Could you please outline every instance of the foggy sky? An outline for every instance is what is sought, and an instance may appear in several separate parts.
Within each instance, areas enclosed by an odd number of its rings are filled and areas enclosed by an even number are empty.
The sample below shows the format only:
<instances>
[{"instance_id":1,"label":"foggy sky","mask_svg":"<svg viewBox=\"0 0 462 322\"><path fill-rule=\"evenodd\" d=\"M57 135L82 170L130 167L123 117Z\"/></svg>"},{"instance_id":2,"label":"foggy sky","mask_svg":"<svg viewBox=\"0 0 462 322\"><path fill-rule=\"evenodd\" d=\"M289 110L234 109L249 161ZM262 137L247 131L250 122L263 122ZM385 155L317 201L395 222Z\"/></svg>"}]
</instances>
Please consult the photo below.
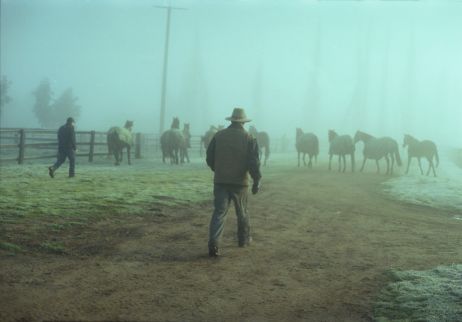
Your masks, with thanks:
<instances>
[{"instance_id":1,"label":"foggy sky","mask_svg":"<svg viewBox=\"0 0 462 322\"><path fill-rule=\"evenodd\" d=\"M212 124L228 124L224 119L237 106L244 107L257 129L268 131L273 137L294 136L296 126L313 132L324 139L329 128L352 135L358 128L377 136L390 135L401 142L404 133L462 147L462 1L385 2L381 1L250 1L171 1L172 5L187 8L173 12L171 24L166 121L167 128L173 116L178 116L182 122L190 122L193 134L201 134ZM12 81L10 95L14 101L5 107L1 122L2 127L38 127L32 108L34 103L32 92L43 78L49 78L55 97L71 86L82 107L77 129L105 131L111 126L124 124L126 119L134 120L136 132L158 132L161 82L166 18L165 10L153 7L170 3L161 1L51 1L1 0L1 73Z\"/></svg>"}]
</instances>

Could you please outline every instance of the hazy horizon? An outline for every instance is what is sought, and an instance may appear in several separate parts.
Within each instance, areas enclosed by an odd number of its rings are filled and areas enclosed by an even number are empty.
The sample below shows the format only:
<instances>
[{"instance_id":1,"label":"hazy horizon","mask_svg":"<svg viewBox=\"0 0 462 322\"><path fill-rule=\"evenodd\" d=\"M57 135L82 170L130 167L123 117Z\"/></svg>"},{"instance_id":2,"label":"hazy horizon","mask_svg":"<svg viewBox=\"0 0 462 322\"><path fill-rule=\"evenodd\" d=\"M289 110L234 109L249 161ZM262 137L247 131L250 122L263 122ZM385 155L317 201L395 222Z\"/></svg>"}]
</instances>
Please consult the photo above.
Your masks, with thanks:
<instances>
[{"instance_id":1,"label":"hazy horizon","mask_svg":"<svg viewBox=\"0 0 462 322\"><path fill-rule=\"evenodd\" d=\"M9 95L14 100L3 109L0 125L4 127L40 127L32 110L34 102L32 93L43 79L49 78L55 98L65 89L72 88L81 106L81 114L77 122L77 129L103 131L114 125L122 126L127 119L133 120L135 132L158 132L166 16L166 10L154 6L167 4L187 10L173 10L171 21L165 126L169 127L172 117L178 116L182 122L191 123L192 134L202 134L213 124L228 124L225 120L234 107L243 107L257 129L266 131L273 137L294 136L296 126L326 139L328 128L352 135L359 129L377 136L391 136L401 142L404 132L422 139L433 139L441 144L462 147L462 1L294 1L278 5L275 1L70 1L53 1L1 0L1 73L11 81Z\"/></svg>"}]
</instances>

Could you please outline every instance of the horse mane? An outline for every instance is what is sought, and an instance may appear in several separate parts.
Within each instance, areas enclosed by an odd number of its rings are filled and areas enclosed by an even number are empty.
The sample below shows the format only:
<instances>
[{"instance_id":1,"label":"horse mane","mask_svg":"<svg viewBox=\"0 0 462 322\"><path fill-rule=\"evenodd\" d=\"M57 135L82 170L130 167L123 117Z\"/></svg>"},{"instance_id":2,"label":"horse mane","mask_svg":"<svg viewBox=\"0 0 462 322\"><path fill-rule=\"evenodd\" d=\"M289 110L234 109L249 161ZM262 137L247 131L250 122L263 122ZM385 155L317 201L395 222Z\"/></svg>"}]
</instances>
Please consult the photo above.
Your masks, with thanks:
<instances>
[{"instance_id":1,"label":"horse mane","mask_svg":"<svg viewBox=\"0 0 462 322\"><path fill-rule=\"evenodd\" d=\"M418 141L416 138L411 135L407 134L404 134L404 137L411 140L416 141Z\"/></svg>"},{"instance_id":2,"label":"horse mane","mask_svg":"<svg viewBox=\"0 0 462 322\"><path fill-rule=\"evenodd\" d=\"M365 142L375 138L374 136L359 130L357 130L354 136L354 143L355 143L362 140L363 141Z\"/></svg>"},{"instance_id":3,"label":"horse mane","mask_svg":"<svg viewBox=\"0 0 462 322\"><path fill-rule=\"evenodd\" d=\"M356 132L364 136L368 139L375 138L373 135L366 133L362 131L357 130L359 131Z\"/></svg>"},{"instance_id":4,"label":"horse mane","mask_svg":"<svg viewBox=\"0 0 462 322\"><path fill-rule=\"evenodd\" d=\"M171 125L171 129L179 129L180 127L180 122L178 117L174 117Z\"/></svg>"}]
</instances>

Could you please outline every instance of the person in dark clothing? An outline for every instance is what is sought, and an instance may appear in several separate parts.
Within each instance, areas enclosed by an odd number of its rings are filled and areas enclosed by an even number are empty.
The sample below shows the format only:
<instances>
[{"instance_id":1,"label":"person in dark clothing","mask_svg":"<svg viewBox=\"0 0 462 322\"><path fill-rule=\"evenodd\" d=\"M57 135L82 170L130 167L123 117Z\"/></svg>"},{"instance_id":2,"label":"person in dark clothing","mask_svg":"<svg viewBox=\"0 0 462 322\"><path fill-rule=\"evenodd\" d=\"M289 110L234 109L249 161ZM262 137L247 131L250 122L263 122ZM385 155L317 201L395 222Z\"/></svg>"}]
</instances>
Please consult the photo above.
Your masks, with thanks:
<instances>
[{"instance_id":1,"label":"person in dark clothing","mask_svg":"<svg viewBox=\"0 0 462 322\"><path fill-rule=\"evenodd\" d=\"M69 160L69 177L71 178L75 176L75 161L76 141L74 128L75 122L73 118L69 117L66 122L66 124L60 127L57 134L58 140L58 151L57 160L54 165L53 165L48 168L50 177L54 179L55 172L65 161L67 157Z\"/></svg>"},{"instance_id":2,"label":"person in dark clothing","mask_svg":"<svg viewBox=\"0 0 462 322\"><path fill-rule=\"evenodd\" d=\"M239 108L235 108L231 117L225 118L232 122L229 127L216 133L208 146L206 160L207 164L214 173L214 211L210 222L208 248L210 257L215 257L219 256L219 243L224 227L225 218L231 202L233 202L236 210L238 229L237 233L239 247L245 247L251 243L249 216L247 212L247 206L249 179L248 176L249 173L253 181L252 192L254 194L258 193L262 176L260 172L260 164L257 141L244 128L244 123L249 122L243 109Z\"/></svg>"}]
</instances>

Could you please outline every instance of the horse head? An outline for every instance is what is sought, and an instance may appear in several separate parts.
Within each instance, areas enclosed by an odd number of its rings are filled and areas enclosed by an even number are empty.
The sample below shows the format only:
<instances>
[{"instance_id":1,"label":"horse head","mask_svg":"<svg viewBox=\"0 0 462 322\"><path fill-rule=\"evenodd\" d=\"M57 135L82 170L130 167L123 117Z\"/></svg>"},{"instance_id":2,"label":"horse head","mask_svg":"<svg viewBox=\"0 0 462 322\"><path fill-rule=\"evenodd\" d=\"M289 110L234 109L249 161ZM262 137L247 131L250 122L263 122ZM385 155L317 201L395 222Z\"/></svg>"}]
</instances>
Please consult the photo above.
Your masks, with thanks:
<instances>
[{"instance_id":1,"label":"horse head","mask_svg":"<svg viewBox=\"0 0 462 322\"><path fill-rule=\"evenodd\" d=\"M404 148L408 145L410 144L413 139L413 137L412 136L408 134L404 134L403 144L403 148Z\"/></svg>"},{"instance_id":2,"label":"horse head","mask_svg":"<svg viewBox=\"0 0 462 322\"><path fill-rule=\"evenodd\" d=\"M299 138L302 134L303 136L303 130L300 128L296 128L296 138Z\"/></svg>"},{"instance_id":3,"label":"horse head","mask_svg":"<svg viewBox=\"0 0 462 322\"><path fill-rule=\"evenodd\" d=\"M253 135L254 136L256 136L257 132L258 133L256 128L253 126L249 126L249 133Z\"/></svg>"},{"instance_id":4,"label":"horse head","mask_svg":"<svg viewBox=\"0 0 462 322\"><path fill-rule=\"evenodd\" d=\"M180 122L178 117L174 117L171 125L171 129L179 129L180 127Z\"/></svg>"},{"instance_id":5,"label":"horse head","mask_svg":"<svg viewBox=\"0 0 462 322\"><path fill-rule=\"evenodd\" d=\"M186 132L186 131L189 132L190 128L190 123L184 123L183 131Z\"/></svg>"},{"instance_id":6,"label":"horse head","mask_svg":"<svg viewBox=\"0 0 462 322\"><path fill-rule=\"evenodd\" d=\"M124 128L128 129L130 131L132 130L133 124L135 122L128 120L127 120L124 126Z\"/></svg>"},{"instance_id":7,"label":"horse head","mask_svg":"<svg viewBox=\"0 0 462 322\"><path fill-rule=\"evenodd\" d=\"M334 138L338 136L338 134L333 130L329 130L328 133L328 137L330 143Z\"/></svg>"}]
</instances>

